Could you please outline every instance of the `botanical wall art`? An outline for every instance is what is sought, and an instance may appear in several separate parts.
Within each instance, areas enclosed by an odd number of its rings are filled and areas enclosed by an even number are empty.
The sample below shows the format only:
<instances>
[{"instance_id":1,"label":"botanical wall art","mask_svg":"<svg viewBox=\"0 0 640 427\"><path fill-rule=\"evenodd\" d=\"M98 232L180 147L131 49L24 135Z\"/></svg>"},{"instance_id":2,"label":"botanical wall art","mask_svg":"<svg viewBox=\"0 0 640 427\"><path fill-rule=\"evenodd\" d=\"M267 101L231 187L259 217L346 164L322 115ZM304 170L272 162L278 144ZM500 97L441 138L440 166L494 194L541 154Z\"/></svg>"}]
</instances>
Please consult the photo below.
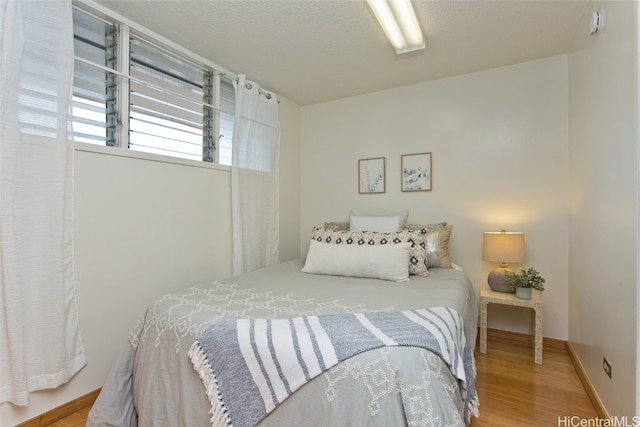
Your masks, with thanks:
<instances>
[{"instance_id":1,"label":"botanical wall art","mask_svg":"<svg viewBox=\"0 0 640 427\"><path fill-rule=\"evenodd\" d=\"M385 193L385 157L377 158L361 159L358 161L359 191L360 194L380 193Z\"/></svg>"},{"instance_id":2,"label":"botanical wall art","mask_svg":"<svg viewBox=\"0 0 640 427\"><path fill-rule=\"evenodd\" d=\"M431 153L420 153L416 154L401 155L402 191L404 192L415 191L432 191L432 172Z\"/></svg>"}]
</instances>

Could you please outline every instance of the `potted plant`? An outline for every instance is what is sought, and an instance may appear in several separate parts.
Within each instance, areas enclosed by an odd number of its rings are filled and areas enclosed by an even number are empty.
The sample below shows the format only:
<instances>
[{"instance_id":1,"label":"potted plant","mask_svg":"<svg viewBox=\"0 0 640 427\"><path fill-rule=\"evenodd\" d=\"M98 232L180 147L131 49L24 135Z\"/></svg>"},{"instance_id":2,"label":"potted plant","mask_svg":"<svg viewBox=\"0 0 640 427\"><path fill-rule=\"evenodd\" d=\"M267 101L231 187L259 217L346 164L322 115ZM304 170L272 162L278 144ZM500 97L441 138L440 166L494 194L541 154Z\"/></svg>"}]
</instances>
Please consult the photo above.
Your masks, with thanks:
<instances>
[{"instance_id":1,"label":"potted plant","mask_svg":"<svg viewBox=\"0 0 640 427\"><path fill-rule=\"evenodd\" d=\"M545 278L541 277L539 272L533 268L523 269L525 268L520 268L517 272L508 271L505 274L508 281L515 290L518 297L522 299L531 299L531 290L535 289L542 292L544 289Z\"/></svg>"}]
</instances>

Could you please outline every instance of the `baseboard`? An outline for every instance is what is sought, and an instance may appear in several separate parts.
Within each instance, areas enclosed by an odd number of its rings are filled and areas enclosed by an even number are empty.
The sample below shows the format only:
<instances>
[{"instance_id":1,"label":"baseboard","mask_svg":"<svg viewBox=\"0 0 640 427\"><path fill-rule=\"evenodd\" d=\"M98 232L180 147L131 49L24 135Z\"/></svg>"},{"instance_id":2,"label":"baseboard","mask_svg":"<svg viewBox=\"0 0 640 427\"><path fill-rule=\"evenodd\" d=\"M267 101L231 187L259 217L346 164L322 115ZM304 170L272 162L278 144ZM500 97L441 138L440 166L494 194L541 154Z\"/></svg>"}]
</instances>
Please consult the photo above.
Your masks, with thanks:
<instances>
[{"instance_id":1,"label":"baseboard","mask_svg":"<svg viewBox=\"0 0 640 427\"><path fill-rule=\"evenodd\" d=\"M495 329L487 328L487 337L493 340L502 341L530 347L533 348L533 335ZM566 341L551 338L543 337L543 348L546 350L552 350L566 352Z\"/></svg>"},{"instance_id":2,"label":"baseboard","mask_svg":"<svg viewBox=\"0 0 640 427\"><path fill-rule=\"evenodd\" d=\"M586 392L594 407L599 418L609 420L610 418L608 413L602 402L598 396L586 373L582 364L571 344L572 343L567 342L567 351L578 376L581 381Z\"/></svg>"},{"instance_id":3,"label":"baseboard","mask_svg":"<svg viewBox=\"0 0 640 427\"><path fill-rule=\"evenodd\" d=\"M16 427L44 427L54 423L80 410L92 405L96 400L101 389L93 391L64 404L50 410L38 416L17 425Z\"/></svg>"}]
</instances>

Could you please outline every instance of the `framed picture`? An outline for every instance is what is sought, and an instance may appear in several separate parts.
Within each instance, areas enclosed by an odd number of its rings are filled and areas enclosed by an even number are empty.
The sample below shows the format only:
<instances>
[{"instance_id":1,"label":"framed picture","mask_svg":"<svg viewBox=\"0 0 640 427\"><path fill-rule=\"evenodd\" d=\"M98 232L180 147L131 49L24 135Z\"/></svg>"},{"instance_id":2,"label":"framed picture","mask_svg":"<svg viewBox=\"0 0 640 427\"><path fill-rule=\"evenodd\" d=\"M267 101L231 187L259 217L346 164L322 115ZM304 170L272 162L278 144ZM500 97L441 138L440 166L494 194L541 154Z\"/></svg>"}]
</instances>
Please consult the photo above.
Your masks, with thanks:
<instances>
[{"instance_id":1,"label":"framed picture","mask_svg":"<svg viewBox=\"0 0 640 427\"><path fill-rule=\"evenodd\" d=\"M379 158L361 159L358 161L359 193L362 194L385 193L385 160L384 156Z\"/></svg>"},{"instance_id":2,"label":"framed picture","mask_svg":"<svg viewBox=\"0 0 640 427\"><path fill-rule=\"evenodd\" d=\"M432 191L432 157L431 153L420 153L416 154L401 155L401 174L402 172L401 182L403 192L420 191Z\"/></svg>"}]
</instances>

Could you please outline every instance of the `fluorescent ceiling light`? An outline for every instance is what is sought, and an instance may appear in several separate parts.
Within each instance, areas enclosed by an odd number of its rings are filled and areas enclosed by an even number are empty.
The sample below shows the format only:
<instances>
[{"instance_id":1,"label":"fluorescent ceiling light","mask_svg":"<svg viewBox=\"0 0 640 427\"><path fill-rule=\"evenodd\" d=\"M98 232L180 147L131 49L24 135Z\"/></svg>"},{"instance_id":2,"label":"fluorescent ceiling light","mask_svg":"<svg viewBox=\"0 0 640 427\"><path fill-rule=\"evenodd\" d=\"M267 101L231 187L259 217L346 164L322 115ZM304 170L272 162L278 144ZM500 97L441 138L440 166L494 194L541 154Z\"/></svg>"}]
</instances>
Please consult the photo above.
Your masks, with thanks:
<instances>
[{"instance_id":1,"label":"fluorescent ceiling light","mask_svg":"<svg viewBox=\"0 0 640 427\"><path fill-rule=\"evenodd\" d=\"M387 37L398 54L409 52L425 48L425 41L412 6L410 0L367 0L369 5L384 31Z\"/></svg>"}]
</instances>

